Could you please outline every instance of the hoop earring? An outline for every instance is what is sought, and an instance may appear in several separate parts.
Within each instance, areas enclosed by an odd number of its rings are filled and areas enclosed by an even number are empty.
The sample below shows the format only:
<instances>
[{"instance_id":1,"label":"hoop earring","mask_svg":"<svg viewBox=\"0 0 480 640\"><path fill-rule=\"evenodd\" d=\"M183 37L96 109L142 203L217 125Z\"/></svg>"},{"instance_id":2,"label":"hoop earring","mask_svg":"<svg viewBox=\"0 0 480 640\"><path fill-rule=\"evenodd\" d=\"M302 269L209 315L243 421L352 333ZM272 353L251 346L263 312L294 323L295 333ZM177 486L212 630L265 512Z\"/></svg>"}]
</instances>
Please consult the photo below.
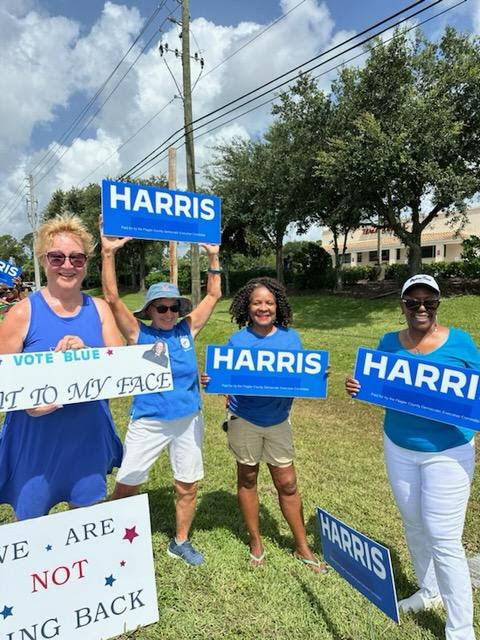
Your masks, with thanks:
<instances>
[{"instance_id":1,"label":"hoop earring","mask_svg":"<svg viewBox=\"0 0 480 640\"><path fill-rule=\"evenodd\" d=\"M402 324L406 324L406 320L404 314L402 313L400 317L399 323Z\"/></svg>"}]
</instances>

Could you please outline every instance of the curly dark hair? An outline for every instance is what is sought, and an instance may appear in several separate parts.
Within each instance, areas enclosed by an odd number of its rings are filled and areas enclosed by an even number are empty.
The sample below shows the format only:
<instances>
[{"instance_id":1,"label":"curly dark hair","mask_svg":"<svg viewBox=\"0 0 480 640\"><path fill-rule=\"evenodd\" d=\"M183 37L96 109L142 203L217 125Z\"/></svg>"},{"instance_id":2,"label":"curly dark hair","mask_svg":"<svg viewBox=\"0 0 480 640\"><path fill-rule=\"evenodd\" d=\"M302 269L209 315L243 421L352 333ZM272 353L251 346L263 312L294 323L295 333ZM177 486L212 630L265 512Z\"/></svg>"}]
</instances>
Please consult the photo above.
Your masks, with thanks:
<instances>
[{"instance_id":1,"label":"curly dark hair","mask_svg":"<svg viewBox=\"0 0 480 640\"><path fill-rule=\"evenodd\" d=\"M258 277L250 280L241 288L235 294L229 309L232 322L235 321L240 328L246 325L250 326L252 323L249 313L250 296L255 289L259 287L265 287L274 295L276 303L276 316L275 325L286 327L292 322L293 318L292 312L287 297L285 287L275 279L270 277Z\"/></svg>"}]
</instances>

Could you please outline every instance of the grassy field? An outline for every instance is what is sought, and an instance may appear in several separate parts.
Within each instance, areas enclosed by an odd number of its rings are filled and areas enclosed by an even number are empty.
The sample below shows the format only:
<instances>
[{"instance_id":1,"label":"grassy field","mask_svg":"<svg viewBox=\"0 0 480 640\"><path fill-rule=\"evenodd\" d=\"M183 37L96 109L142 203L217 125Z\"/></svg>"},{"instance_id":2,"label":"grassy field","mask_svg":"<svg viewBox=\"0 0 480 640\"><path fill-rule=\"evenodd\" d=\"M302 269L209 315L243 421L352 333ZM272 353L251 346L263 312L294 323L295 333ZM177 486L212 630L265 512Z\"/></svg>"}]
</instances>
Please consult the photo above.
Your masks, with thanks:
<instances>
[{"instance_id":1,"label":"grassy field","mask_svg":"<svg viewBox=\"0 0 480 640\"><path fill-rule=\"evenodd\" d=\"M225 435L219 426L224 416L224 399L216 396L204 396L204 411L206 422L205 461L206 476L200 487L198 508L191 539L206 554L207 562L194 570L167 557L165 549L174 527L174 496L170 469L166 455L157 463L145 488L150 499L160 618L159 623L126 636L142 640L256 639L267 640L362 640L371 638L420 640L443 638L444 612L430 612L403 618L399 628L332 571L325 578L313 574L292 557L293 539L281 515L267 468L260 469L261 524L267 556L266 566L257 570L248 565L247 539L236 502L234 462L226 448ZM401 327L398 303L388 300L368 301L329 296L300 296L291 298L297 327L307 348L329 349L332 367L327 401L295 400L292 417L297 456L296 461L309 539L315 550L321 554L314 511L318 505L387 546L391 551L399 598L410 595L416 588L400 521L387 481L382 458L382 410L349 399L343 392L344 375L352 369L357 346L375 346L380 334ZM472 295L442 301L439 313L441 323L465 328L479 342L477 319L480 315L480 301ZM202 366L206 343L223 343L235 327L229 322L228 301L222 301L210 323L197 339L198 358ZM470 554L480 551L480 483L476 475L463 539ZM110 402L120 433L126 428L129 402L124 399ZM12 512L6 507L0 507L0 523L10 521ZM480 596L475 594L477 632L480 636ZM138 306L141 298L136 294L124 298L131 308Z\"/></svg>"}]
</instances>

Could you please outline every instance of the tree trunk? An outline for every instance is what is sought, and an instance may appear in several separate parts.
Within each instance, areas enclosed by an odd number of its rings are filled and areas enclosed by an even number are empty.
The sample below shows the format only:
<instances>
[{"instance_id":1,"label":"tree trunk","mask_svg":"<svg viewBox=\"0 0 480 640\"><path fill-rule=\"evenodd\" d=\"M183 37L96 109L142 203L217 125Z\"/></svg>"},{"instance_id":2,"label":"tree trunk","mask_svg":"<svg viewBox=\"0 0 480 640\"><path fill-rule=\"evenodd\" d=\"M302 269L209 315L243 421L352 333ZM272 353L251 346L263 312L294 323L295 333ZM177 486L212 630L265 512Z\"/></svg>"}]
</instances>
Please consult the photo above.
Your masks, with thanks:
<instances>
[{"instance_id":1,"label":"tree trunk","mask_svg":"<svg viewBox=\"0 0 480 640\"><path fill-rule=\"evenodd\" d=\"M229 271L229 267L228 262L224 261L223 264L223 269L224 281L225 289L224 294L227 296L231 295L230 294L230 288Z\"/></svg>"},{"instance_id":2,"label":"tree trunk","mask_svg":"<svg viewBox=\"0 0 480 640\"><path fill-rule=\"evenodd\" d=\"M412 276L421 272L422 268L421 234L421 229L414 223L410 236L410 240L408 244L408 259L409 275Z\"/></svg>"},{"instance_id":3,"label":"tree trunk","mask_svg":"<svg viewBox=\"0 0 480 640\"><path fill-rule=\"evenodd\" d=\"M334 243L333 249L334 253L335 261L334 266L335 278L335 282L334 291L341 291L343 288L342 273L341 275L342 263L341 256L339 251L337 231L332 230Z\"/></svg>"},{"instance_id":4,"label":"tree trunk","mask_svg":"<svg viewBox=\"0 0 480 640\"><path fill-rule=\"evenodd\" d=\"M275 251L276 257L276 266L277 280L282 284L284 284L284 280L283 257L283 235L277 236L276 241Z\"/></svg>"},{"instance_id":5,"label":"tree trunk","mask_svg":"<svg viewBox=\"0 0 480 640\"><path fill-rule=\"evenodd\" d=\"M142 243L139 248L139 292L145 292L146 288L145 283L145 247Z\"/></svg>"}]
</instances>

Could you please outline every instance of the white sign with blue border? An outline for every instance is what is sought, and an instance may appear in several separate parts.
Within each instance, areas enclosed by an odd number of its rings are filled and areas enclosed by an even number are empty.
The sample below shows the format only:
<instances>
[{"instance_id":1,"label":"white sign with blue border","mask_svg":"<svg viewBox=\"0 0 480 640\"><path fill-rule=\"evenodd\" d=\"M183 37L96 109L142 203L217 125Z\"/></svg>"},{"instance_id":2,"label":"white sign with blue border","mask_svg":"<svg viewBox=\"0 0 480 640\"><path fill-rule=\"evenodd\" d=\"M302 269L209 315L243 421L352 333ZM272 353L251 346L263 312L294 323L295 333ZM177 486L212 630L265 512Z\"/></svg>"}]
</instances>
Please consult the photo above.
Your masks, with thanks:
<instances>
[{"instance_id":1,"label":"white sign with blue border","mask_svg":"<svg viewBox=\"0 0 480 640\"><path fill-rule=\"evenodd\" d=\"M325 398L327 394L327 371L329 356L328 351L310 350L289 350L236 348L224 345L208 345L206 355L206 372L211 379L205 388L205 392L212 393L278 397L302 397Z\"/></svg>"},{"instance_id":2,"label":"white sign with blue border","mask_svg":"<svg viewBox=\"0 0 480 640\"><path fill-rule=\"evenodd\" d=\"M3 282L9 286L13 286L14 284L13 280L22 274L22 268L6 260L0 259L0 282Z\"/></svg>"},{"instance_id":3,"label":"white sign with blue border","mask_svg":"<svg viewBox=\"0 0 480 640\"><path fill-rule=\"evenodd\" d=\"M361 388L355 398L374 404L459 427L480 430L480 416L479 391L480 371L432 362L415 356L401 356L368 348L360 347L357 353L354 376L361 384Z\"/></svg>"},{"instance_id":4,"label":"white sign with blue border","mask_svg":"<svg viewBox=\"0 0 480 640\"><path fill-rule=\"evenodd\" d=\"M395 584L389 549L354 529L321 508L317 508L317 515L324 560L356 589L381 610L398 624L400 623Z\"/></svg>"},{"instance_id":5,"label":"white sign with blue border","mask_svg":"<svg viewBox=\"0 0 480 640\"><path fill-rule=\"evenodd\" d=\"M107 180L102 180L102 203L103 231L105 235L121 237L128 236L141 239L174 241L194 243L208 243L221 244L221 202L218 196L171 190L162 187Z\"/></svg>"}]
</instances>

